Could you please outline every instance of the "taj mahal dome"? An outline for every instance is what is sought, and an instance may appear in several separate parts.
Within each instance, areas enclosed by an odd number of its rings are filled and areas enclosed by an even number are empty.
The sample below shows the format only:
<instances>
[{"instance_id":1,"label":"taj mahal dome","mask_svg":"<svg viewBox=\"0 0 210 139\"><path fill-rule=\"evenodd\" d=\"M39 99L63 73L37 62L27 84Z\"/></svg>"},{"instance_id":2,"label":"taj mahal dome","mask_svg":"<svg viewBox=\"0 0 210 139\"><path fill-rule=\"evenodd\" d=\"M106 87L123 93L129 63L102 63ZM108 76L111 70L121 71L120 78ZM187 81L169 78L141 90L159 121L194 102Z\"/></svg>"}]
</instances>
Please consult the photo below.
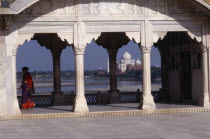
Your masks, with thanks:
<instances>
[{"instance_id":1,"label":"taj mahal dome","mask_svg":"<svg viewBox=\"0 0 210 139\"><path fill-rule=\"evenodd\" d=\"M116 62L118 71L121 72L125 72L128 68L128 67L132 68L141 66L141 62L139 58L136 60L132 59L132 57L130 53L126 51L122 56L121 60L117 61ZM107 70L109 74L109 61L108 59Z\"/></svg>"}]
</instances>

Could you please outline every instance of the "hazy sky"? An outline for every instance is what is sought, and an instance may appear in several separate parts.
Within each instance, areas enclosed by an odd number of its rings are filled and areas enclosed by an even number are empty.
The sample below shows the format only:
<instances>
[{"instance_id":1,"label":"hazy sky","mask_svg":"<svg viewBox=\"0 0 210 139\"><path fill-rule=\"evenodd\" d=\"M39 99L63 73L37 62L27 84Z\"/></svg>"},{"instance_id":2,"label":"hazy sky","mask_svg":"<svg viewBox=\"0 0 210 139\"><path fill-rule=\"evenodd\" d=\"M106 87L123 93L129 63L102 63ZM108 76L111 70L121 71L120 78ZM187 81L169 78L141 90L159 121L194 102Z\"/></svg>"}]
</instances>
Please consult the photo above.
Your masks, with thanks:
<instances>
[{"instance_id":1,"label":"hazy sky","mask_svg":"<svg viewBox=\"0 0 210 139\"><path fill-rule=\"evenodd\" d=\"M17 70L20 71L23 66L28 66L30 69L30 71L38 70L48 71L52 71L52 57L50 51L45 48L40 46L36 41L31 41L29 42L28 42L23 45L19 46L17 56ZM98 46L93 42L87 46L85 56L85 69L90 69L88 70L97 69L100 67L103 69L107 69L107 65L108 55L106 50L100 46ZM63 50L61 57L61 70L73 70L74 68L74 57L72 48L70 46ZM140 50L136 44L131 41L129 44L123 47L119 50L117 59L120 60L124 52L127 51L132 55L132 59L134 59L141 58L140 51ZM151 64L155 66L160 66L160 56L158 50L155 48L153 48L151 54Z\"/></svg>"}]
</instances>

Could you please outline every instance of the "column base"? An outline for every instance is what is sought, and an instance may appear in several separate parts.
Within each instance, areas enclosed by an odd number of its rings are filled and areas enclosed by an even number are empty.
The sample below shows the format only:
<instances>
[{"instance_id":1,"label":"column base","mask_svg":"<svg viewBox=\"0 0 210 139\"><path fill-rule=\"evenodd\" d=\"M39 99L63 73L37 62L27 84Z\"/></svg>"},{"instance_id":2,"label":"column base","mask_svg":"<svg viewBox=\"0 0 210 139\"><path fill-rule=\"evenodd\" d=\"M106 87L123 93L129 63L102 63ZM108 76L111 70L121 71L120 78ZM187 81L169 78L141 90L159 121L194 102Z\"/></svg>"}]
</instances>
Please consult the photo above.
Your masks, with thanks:
<instances>
[{"instance_id":1,"label":"column base","mask_svg":"<svg viewBox=\"0 0 210 139\"><path fill-rule=\"evenodd\" d=\"M110 91L109 100L109 104L120 103L121 103L119 93L119 91Z\"/></svg>"},{"instance_id":2,"label":"column base","mask_svg":"<svg viewBox=\"0 0 210 139\"><path fill-rule=\"evenodd\" d=\"M20 115L21 113L19 105L18 100L16 97L14 101L14 107L13 105L14 110L12 111L14 111L12 115Z\"/></svg>"},{"instance_id":3,"label":"column base","mask_svg":"<svg viewBox=\"0 0 210 139\"><path fill-rule=\"evenodd\" d=\"M202 97L201 98L199 102L199 106L204 107L210 107L209 94L208 92L204 92Z\"/></svg>"},{"instance_id":4,"label":"column base","mask_svg":"<svg viewBox=\"0 0 210 139\"><path fill-rule=\"evenodd\" d=\"M85 96L76 96L75 101L73 108L73 112L78 113L84 113L89 112L89 110Z\"/></svg>"},{"instance_id":5,"label":"column base","mask_svg":"<svg viewBox=\"0 0 210 139\"><path fill-rule=\"evenodd\" d=\"M139 108L143 110L152 110L156 109L156 107L153 96L151 95L144 95L141 97L141 101L139 107Z\"/></svg>"},{"instance_id":6,"label":"column base","mask_svg":"<svg viewBox=\"0 0 210 139\"><path fill-rule=\"evenodd\" d=\"M9 103L13 105L7 105L6 108L7 108L5 113L3 114L6 115L10 116L15 115L20 115L21 113L20 108L18 102L17 98L16 100L15 98L12 103ZM0 114L2 113L1 111Z\"/></svg>"},{"instance_id":7,"label":"column base","mask_svg":"<svg viewBox=\"0 0 210 139\"><path fill-rule=\"evenodd\" d=\"M58 92L60 93L56 92L52 92L53 99L52 104L54 106L59 106L64 105L64 96L63 92Z\"/></svg>"}]
</instances>

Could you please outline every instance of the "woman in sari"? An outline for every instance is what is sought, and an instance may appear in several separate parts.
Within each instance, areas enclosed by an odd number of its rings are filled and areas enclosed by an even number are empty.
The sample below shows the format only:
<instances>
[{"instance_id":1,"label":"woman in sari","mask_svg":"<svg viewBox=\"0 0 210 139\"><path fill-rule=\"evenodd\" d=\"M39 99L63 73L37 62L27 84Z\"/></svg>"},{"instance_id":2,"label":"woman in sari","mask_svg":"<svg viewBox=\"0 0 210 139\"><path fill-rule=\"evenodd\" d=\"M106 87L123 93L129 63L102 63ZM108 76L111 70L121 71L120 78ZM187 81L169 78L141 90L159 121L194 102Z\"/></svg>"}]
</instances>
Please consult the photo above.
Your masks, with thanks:
<instances>
[{"instance_id":1,"label":"woman in sari","mask_svg":"<svg viewBox=\"0 0 210 139\"><path fill-rule=\"evenodd\" d=\"M27 67L23 67L22 69L23 75L22 79L22 83L20 87L22 90L22 106L21 104L22 109L29 109L35 107L36 104L35 103L31 101L30 97L30 93L29 90L34 87L34 86L31 74L28 72L29 68Z\"/></svg>"}]
</instances>

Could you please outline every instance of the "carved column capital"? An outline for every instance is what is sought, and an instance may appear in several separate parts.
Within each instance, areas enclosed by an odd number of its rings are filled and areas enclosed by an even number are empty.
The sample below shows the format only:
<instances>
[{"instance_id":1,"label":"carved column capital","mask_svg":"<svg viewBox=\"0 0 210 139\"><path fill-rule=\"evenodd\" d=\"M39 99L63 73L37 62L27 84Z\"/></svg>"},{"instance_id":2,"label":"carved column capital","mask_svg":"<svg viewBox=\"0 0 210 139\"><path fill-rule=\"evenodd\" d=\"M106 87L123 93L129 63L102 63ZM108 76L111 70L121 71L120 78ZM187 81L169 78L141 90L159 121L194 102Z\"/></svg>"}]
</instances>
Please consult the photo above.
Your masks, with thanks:
<instances>
[{"instance_id":1,"label":"carved column capital","mask_svg":"<svg viewBox=\"0 0 210 139\"><path fill-rule=\"evenodd\" d=\"M85 53L85 48L86 50L85 46L84 46L80 48L78 47L73 47L73 48L75 55L84 55Z\"/></svg>"},{"instance_id":2,"label":"carved column capital","mask_svg":"<svg viewBox=\"0 0 210 139\"><path fill-rule=\"evenodd\" d=\"M12 56L16 56L17 54L17 48L13 48L12 51Z\"/></svg>"},{"instance_id":3,"label":"carved column capital","mask_svg":"<svg viewBox=\"0 0 210 139\"><path fill-rule=\"evenodd\" d=\"M207 52L209 49L209 47L202 44L200 45L202 52Z\"/></svg>"},{"instance_id":4,"label":"carved column capital","mask_svg":"<svg viewBox=\"0 0 210 139\"><path fill-rule=\"evenodd\" d=\"M140 46L141 53L150 53L151 51L151 47L148 47Z\"/></svg>"},{"instance_id":5,"label":"carved column capital","mask_svg":"<svg viewBox=\"0 0 210 139\"><path fill-rule=\"evenodd\" d=\"M74 25L74 38L73 42L75 43L72 43L76 46L82 46L87 44L85 44L86 32L86 26L84 22L80 21L78 22Z\"/></svg>"}]
</instances>

